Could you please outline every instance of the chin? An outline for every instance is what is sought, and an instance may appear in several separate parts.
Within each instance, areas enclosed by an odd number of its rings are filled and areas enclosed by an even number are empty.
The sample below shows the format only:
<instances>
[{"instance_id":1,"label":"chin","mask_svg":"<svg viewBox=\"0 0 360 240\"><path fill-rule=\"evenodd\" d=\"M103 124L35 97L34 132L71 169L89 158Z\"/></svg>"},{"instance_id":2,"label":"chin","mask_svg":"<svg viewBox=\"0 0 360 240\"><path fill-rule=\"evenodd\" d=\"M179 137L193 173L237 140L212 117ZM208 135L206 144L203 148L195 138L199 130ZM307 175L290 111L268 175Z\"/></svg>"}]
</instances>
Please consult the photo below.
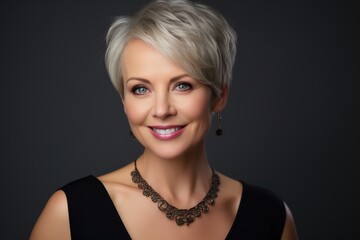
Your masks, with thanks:
<instances>
[{"instance_id":1,"label":"chin","mask_svg":"<svg viewBox=\"0 0 360 240\"><path fill-rule=\"evenodd\" d=\"M152 152L151 153L159 158L164 159L173 159L177 158L182 157L185 155L187 155L191 152L195 151L203 146L202 142L198 143L194 143L188 144L190 143L184 144L174 144L170 142L162 142L164 143L159 143L156 145L150 147L149 145L146 149L146 151Z\"/></svg>"},{"instance_id":2,"label":"chin","mask_svg":"<svg viewBox=\"0 0 360 240\"><path fill-rule=\"evenodd\" d=\"M151 151L154 155L162 159L174 159L180 157L184 154L185 151L177 151L174 149L158 149L155 151Z\"/></svg>"}]
</instances>

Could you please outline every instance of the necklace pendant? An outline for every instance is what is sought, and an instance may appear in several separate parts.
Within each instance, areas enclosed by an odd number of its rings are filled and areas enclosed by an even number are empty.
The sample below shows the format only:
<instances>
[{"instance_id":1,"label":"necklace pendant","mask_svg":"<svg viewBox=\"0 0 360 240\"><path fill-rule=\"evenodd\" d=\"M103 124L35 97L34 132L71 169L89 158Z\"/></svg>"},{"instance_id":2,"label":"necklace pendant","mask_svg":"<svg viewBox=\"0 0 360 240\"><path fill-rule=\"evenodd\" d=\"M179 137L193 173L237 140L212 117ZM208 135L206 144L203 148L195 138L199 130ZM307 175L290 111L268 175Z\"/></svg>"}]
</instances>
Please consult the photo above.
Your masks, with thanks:
<instances>
[{"instance_id":1,"label":"necklace pendant","mask_svg":"<svg viewBox=\"0 0 360 240\"><path fill-rule=\"evenodd\" d=\"M177 215L175 219L176 223L178 226L182 226L183 224L187 223L187 221L186 216L187 210L178 210Z\"/></svg>"}]
</instances>

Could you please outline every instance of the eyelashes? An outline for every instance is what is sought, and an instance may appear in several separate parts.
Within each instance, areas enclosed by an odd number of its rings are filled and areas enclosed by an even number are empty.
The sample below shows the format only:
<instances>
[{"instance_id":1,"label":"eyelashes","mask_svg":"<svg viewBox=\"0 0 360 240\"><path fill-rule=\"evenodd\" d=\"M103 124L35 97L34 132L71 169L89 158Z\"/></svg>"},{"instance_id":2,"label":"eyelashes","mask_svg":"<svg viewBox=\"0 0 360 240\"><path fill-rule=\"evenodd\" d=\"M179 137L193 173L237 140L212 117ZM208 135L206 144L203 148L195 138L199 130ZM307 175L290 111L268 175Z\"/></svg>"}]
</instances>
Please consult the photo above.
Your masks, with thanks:
<instances>
[{"instance_id":1,"label":"eyelashes","mask_svg":"<svg viewBox=\"0 0 360 240\"><path fill-rule=\"evenodd\" d=\"M180 83L176 83L173 89L174 91L185 92L189 91L193 88L192 84L191 84L187 82L178 82ZM131 92L136 95L144 95L150 92L150 91L146 86L142 85L135 85L135 86L131 88Z\"/></svg>"},{"instance_id":2,"label":"eyelashes","mask_svg":"<svg viewBox=\"0 0 360 240\"><path fill-rule=\"evenodd\" d=\"M184 92L192 89L192 85L190 83L184 82L180 82L175 85L175 89L180 90L178 91Z\"/></svg>"},{"instance_id":3,"label":"eyelashes","mask_svg":"<svg viewBox=\"0 0 360 240\"><path fill-rule=\"evenodd\" d=\"M143 95L149 92L149 91L145 86L141 86L137 85L138 86L134 86L131 90L132 93L136 95Z\"/></svg>"}]
</instances>

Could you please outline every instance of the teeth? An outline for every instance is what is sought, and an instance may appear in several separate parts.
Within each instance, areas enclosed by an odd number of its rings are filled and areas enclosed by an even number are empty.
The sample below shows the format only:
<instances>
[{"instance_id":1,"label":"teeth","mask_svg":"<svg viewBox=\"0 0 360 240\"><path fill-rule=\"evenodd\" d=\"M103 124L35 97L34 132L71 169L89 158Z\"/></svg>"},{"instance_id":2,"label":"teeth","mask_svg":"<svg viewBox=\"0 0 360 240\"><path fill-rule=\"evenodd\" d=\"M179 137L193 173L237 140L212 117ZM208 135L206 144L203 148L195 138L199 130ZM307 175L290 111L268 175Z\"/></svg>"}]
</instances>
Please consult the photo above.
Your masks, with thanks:
<instances>
[{"instance_id":1,"label":"teeth","mask_svg":"<svg viewBox=\"0 0 360 240\"><path fill-rule=\"evenodd\" d=\"M175 128L163 129L159 129L153 128L154 131L159 134L164 135L170 134L174 132L179 130L181 128L177 127Z\"/></svg>"}]
</instances>

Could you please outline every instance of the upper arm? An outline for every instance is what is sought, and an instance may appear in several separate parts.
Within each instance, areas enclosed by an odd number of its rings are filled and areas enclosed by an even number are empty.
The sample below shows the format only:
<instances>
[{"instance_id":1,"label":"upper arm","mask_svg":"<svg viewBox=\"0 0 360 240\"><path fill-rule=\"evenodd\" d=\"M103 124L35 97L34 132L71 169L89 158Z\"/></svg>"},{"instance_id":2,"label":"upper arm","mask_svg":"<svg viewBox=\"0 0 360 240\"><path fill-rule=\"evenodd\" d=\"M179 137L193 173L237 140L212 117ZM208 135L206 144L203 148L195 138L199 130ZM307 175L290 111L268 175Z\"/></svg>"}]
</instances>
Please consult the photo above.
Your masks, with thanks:
<instances>
[{"instance_id":1,"label":"upper arm","mask_svg":"<svg viewBox=\"0 0 360 240\"><path fill-rule=\"evenodd\" d=\"M298 237L294 221L292 214L290 210L286 204L284 202L286 213L286 218L284 227L282 235L281 240L298 240Z\"/></svg>"},{"instance_id":2,"label":"upper arm","mask_svg":"<svg viewBox=\"0 0 360 240\"><path fill-rule=\"evenodd\" d=\"M30 240L41 240L45 239L60 240L69 240L71 239L69 222L67 201L65 193L63 191L59 190L51 196L36 223L30 236Z\"/></svg>"}]
</instances>

